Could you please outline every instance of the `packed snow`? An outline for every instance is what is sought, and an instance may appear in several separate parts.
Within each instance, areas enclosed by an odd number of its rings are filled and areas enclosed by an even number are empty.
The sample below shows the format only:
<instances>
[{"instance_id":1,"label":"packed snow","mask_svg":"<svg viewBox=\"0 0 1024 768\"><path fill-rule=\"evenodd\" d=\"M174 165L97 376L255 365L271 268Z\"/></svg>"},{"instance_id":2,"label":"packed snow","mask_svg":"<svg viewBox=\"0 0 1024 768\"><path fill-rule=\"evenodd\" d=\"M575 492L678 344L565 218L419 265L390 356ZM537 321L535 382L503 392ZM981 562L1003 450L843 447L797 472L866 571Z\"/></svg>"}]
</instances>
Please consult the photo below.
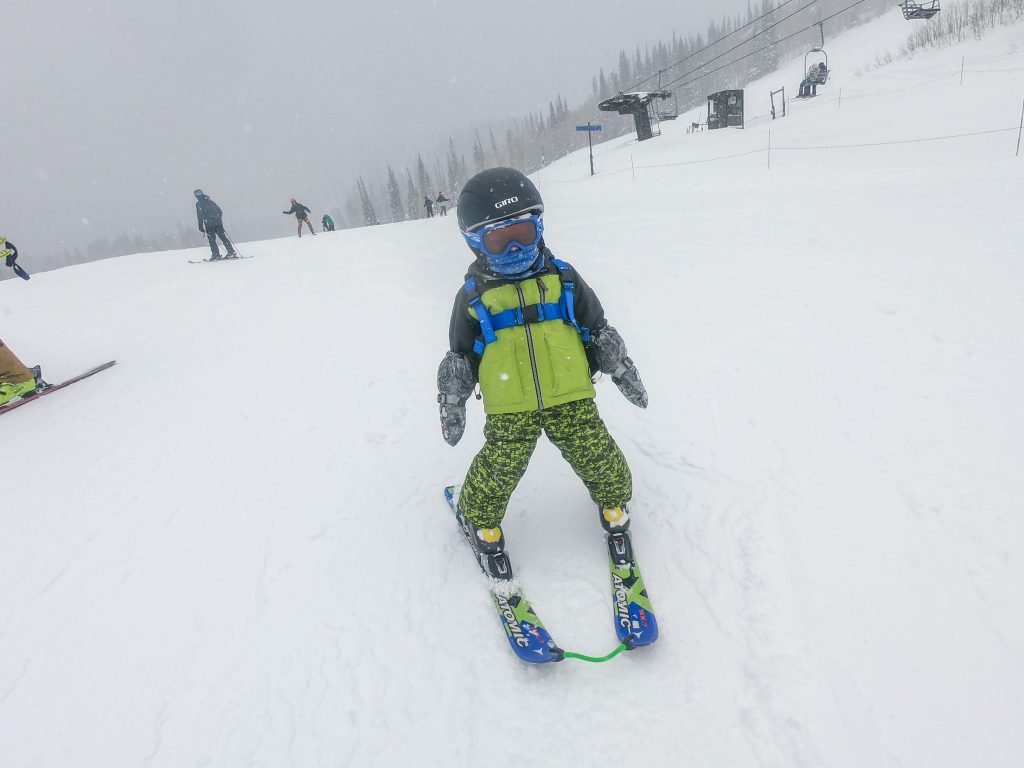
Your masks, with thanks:
<instances>
[{"instance_id":1,"label":"packed snow","mask_svg":"<svg viewBox=\"0 0 1024 768\"><path fill-rule=\"evenodd\" d=\"M190 265L206 248L117 258L0 284L3 340L54 382L116 356L115 368L3 416L5 499L0 521L0 763L3 767L553 765L912 767L1018 766L1024 750L1024 478L1024 263L1021 258L1024 158L1013 157L1024 89L1024 26L877 67L875 53L895 52L909 28L897 12L827 43L832 79L781 121L767 118L769 90L797 88L803 59L747 88L747 129L686 133L697 112L662 124L662 136L641 144L627 137L595 146L596 177L590 178L586 147L535 175L546 201L546 242L584 274L625 339L651 396L646 412L630 406L607 378L598 383L598 405L634 470L633 537L663 635L657 644L596 666L571 660L537 669L520 663L508 648L478 569L456 531L441 488L460 479L482 441L483 411L472 402L466 438L453 450L439 436L434 374L447 345L449 312L470 256L451 217L292 238L239 245L250 261ZM511 559L533 604L562 648L600 656L616 646L602 531L585 489L543 440L504 521ZM232 203L208 190L223 207L231 233Z\"/></svg>"}]
</instances>

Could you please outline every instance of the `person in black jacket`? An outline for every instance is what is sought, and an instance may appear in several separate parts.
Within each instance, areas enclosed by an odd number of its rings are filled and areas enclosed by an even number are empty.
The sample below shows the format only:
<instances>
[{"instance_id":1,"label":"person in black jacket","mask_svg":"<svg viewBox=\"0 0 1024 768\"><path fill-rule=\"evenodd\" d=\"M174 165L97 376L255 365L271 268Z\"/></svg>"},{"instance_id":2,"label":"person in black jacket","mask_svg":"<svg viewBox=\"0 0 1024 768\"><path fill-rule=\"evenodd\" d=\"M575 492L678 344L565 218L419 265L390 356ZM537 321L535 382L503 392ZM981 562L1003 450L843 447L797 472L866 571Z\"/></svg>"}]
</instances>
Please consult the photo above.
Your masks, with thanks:
<instances>
[{"instance_id":1,"label":"person in black jacket","mask_svg":"<svg viewBox=\"0 0 1024 768\"><path fill-rule=\"evenodd\" d=\"M208 196L201 189L197 189L193 191L197 200L196 208L199 231L207 235L211 250L211 260L219 260L221 257L216 239L218 235L226 248L228 258L236 258L237 254L233 245L226 235L222 221L222 209Z\"/></svg>"},{"instance_id":2,"label":"person in black jacket","mask_svg":"<svg viewBox=\"0 0 1024 768\"><path fill-rule=\"evenodd\" d=\"M12 268L15 274L25 280L29 280L30 276L21 266L17 264L18 250L14 244L6 239L6 236L0 234L0 260L8 267Z\"/></svg>"},{"instance_id":3,"label":"person in black jacket","mask_svg":"<svg viewBox=\"0 0 1024 768\"><path fill-rule=\"evenodd\" d=\"M294 214L296 215L298 226L298 235L301 239L302 233L302 228L304 223L308 226L310 233L315 236L315 232L307 214L311 212L309 208L298 202L294 198L290 198L291 208L283 212L285 215Z\"/></svg>"}]
</instances>

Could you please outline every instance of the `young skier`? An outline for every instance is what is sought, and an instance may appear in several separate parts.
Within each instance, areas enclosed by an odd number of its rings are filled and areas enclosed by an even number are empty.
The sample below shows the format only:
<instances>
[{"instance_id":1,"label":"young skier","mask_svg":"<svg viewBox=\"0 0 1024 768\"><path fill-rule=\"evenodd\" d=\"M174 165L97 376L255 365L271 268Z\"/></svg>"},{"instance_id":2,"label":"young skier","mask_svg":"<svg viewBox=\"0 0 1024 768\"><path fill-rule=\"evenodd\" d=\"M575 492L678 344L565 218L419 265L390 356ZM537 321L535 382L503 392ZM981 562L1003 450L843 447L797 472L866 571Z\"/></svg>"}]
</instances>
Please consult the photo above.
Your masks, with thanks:
<instances>
[{"instance_id":1,"label":"young skier","mask_svg":"<svg viewBox=\"0 0 1024 768\"><path fill-rule=\"evenodd\" d=\"M222 219L223 213L221 208L201 189L194 189L194 195L197 199L196 208L199 231L207 235L211 250L211 260L217 260L221 258L216 238L219 237L227 250L227 258L233 258L237 255L233 245L226 235Z\"/></svg>"},{"instance_id":2,"label":"young skier","mask_svg":"<svg viewBox=\"0 0 1024 768\"><path fill-rule=\"evenodd\" d=\"M429 196L425 196L423 205L426 211L427 218L431 218L434 216L433 209L433 200Z\"/></svg>"},{"instance_id":3,"label":"young skier","mask_svg":"<svg viewBox=\"0 0 1024 768\"><path fill-rule=\"evenodd\" d=\"M291 208L283 213L286 215L295 214L298 226L298 236L302 238L302 228L304 223L308 226L310 233L314 236L316 234L308 217L311 210L302 204L297 202L295 198L290 198Z\"/></svg>"},{"instance_id":4,"label":"young skier","mask_svg":"<svg viewBox=\"0 0 1024 768\"><path fill-rule=\"evenodd\" d=\"M465 184L458 199L458 224L475 258L455 299L450 325L450 348L439 365L438 380L441 428L444 439L454 447L462 437L466 422L465 405L478 382L485 409L484 445L469 467L458 503L459 519L483 567L495 578L511 579L500 526L510 497L522 477L543 430L587 487L608 536L628 541L629 513L626 506L632 495L632 477L626 461L598 413L592 376L598 371L608 374L628 401L645 409L648 396L619 333L607 322L600 300L573 267L555 258L544 242L543 201L534 184L523 174L511 168L493 168L477 174Z\"/></svg>"},{"instance_id":5,"label":"young skier","mask_svg":"<svg viewBox=\"0 0 1024 768\"><path fill-rule=\"evenodd\" d=\"M322 225L323 231L335 231L335 225L333 220L331 216L325 213L322 219Z\"/></svg>"},{"instance_id":6,"label":"young skier","mask_svg":"<svg viewBox=\"0 0 1024 768\"><path fill-rule=\"evenodd\" d=\"M26 367L16 355L0 339L0 407L17 398L34 393L37 387L39 373L38 368L34 370Z\"/></svg>"}]
</instances>

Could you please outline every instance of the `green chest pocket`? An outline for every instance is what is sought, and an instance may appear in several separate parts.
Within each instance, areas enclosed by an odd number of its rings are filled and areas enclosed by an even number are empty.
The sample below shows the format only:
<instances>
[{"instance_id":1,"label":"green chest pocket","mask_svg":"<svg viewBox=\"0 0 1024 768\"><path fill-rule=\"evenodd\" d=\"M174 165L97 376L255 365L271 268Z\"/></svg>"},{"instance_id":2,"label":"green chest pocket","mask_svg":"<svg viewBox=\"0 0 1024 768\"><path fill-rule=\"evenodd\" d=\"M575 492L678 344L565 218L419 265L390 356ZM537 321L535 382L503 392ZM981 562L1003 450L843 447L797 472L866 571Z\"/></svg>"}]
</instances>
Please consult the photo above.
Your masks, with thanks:
<instances>
[{"instance_id":1,"label":"green chest pocket","mask_svg":"<svg viewBox=\"0 0 1024 768\"><path fill-rule=\"evenodd\" d=\"M485 409L489 412L499 412L511 409L524 409L529 406L536 407L532 373L530 369L529 354L524 338L519 338L520 334L519 329L508 329L498 332L499 342L489 345L480 363L479 376L481 392L484 398Z\"/></svg>"}]
</instances>

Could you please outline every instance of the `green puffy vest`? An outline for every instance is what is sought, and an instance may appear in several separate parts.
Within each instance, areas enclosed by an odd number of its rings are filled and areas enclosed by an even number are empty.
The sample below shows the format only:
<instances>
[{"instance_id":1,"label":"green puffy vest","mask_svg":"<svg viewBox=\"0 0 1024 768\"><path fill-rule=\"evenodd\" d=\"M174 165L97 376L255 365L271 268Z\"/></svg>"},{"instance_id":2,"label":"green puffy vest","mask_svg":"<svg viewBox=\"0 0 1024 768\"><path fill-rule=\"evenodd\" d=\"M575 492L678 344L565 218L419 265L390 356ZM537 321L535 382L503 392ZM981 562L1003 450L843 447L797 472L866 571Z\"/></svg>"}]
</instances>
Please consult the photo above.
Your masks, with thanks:
<instances>
[{"instance_id":1,"label":"green puffy vest","mask_svg":"<svg viewBox=\"0 0 1024 768\"><path fill-rule=\"evenodd\" d=\"M580 335L572 325L560 319L550 319L496 330L496 341L485 346L479 365L479 381L486 414L512 413L537 410L597 396L590 375L590 367ZM544 275L488 289L479 296L484 306L493 317L506 310L559 301L562 290L559 275ZM474 318L479 319L472 306L469 311Z\"/></svg>"}]
</instances>

